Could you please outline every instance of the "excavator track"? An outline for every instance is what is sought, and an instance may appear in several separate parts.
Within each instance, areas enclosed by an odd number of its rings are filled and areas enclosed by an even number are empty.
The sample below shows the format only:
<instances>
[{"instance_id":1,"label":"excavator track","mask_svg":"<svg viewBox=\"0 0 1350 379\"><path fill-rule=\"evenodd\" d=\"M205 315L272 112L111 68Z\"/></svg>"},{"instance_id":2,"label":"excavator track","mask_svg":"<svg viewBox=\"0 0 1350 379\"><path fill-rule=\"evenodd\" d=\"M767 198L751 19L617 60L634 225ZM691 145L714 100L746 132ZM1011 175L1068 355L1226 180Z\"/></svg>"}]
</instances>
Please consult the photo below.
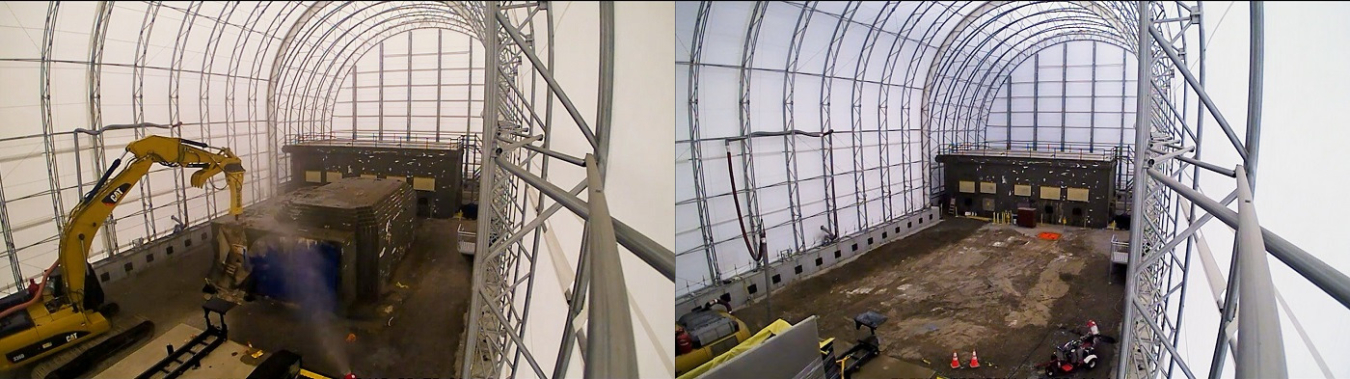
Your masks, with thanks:
<instances>
[{"instance_id":1,"label":"excavator track","mask_svg":"<svg viewBox=\"0 0 1350 379\"><path fill-rule=\"evenodd\" d=\"M147 341L154 333L154 323L140 316L130 316L115 320L113 328L101 336L46 358L32 368L30 378L56 379L89 377L95 372L112 365L108 358L128 348Z\"/></svg>"}]
</instances>

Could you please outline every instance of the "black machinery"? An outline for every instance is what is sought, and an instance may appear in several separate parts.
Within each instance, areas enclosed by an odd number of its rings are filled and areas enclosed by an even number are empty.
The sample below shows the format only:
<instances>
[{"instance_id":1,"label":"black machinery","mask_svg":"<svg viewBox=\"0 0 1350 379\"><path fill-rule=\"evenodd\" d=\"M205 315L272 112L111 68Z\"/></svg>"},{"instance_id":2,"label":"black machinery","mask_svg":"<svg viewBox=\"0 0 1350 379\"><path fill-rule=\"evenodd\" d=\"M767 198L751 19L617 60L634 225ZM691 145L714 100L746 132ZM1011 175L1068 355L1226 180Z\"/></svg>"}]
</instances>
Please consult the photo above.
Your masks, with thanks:
<instances>
[{"instance_id":1,"label":"black machinery","mask_svg":"<svg viewBox=\"0 0 1350 379\"><path fill-rule=\"evenodd\" d=\"M889 319L886 316L874 311L869 310L854 317L855 325L855 330L859 330L864 326L868 327L869 333L857 341L855 345L841 354L836 355L833 350L832 342L821 349L825 359L825 376L829 379L847 379L867 362L881 353L880 341L874 331Z\"/></svg>"},{"instance_id":2,"label":"black machinery","mask_svg":"<svg viewBox=\"0 0 1350 379\"><path fill-rule=\"evenodd\" d=\"M1056 347L1049 360L1035 366L1043 371L1046 376L1051 378L1055 377L1093 369L1099 364L1101 358L1096 352L1098 346L1102 343L1114 343L1115 339L1109 336L1101 335L1094 321L1090 320L1087 325L1088 331L1076 338Z\"/></svg>"},{"instance_id":3,"label":"black machinery","mask_svg":"<svg viewBox=\"0 0 1350 379\"><path fill-rule=\"evenodd\" d=\"M185 345L176 349L171 345L166 346L168 355L139 375L136 379L148 379L154 377L168 379L177 378L190 368L200 365L200 361L227 340L228 331L224 318L226 313L237 304L213 297L202 306L208 329L196 336ZM216 314L219 321L219 326L212 322L211 317L212 312Z\"/></svg>"},{"instance_id":4,"label":"black machinery","mask_svg":"<svg viewBox=\"0 0 1350 379\"><path fill-rule=\"evenodd\" d=\"M168 355L136 377L139 379L173 379L181 376L194 377L219 374L205 374L201 371L194 371L189 374L189 370L202 367L200 362L228 340L228 328L223 317L237 304L222 299L213 297L202 305L207 326L206 330L198 334L180 348L170 345L166 346ZM249 373L248 379L295 379L299 378L334 379L339 377L318 373L302 368L300 355L288 350L280 350L272 353ZM342 379L356 379L355 374L347 373ZM217 323L212 321L212 314L216 315Z\"/></svg>"}]
</instances>

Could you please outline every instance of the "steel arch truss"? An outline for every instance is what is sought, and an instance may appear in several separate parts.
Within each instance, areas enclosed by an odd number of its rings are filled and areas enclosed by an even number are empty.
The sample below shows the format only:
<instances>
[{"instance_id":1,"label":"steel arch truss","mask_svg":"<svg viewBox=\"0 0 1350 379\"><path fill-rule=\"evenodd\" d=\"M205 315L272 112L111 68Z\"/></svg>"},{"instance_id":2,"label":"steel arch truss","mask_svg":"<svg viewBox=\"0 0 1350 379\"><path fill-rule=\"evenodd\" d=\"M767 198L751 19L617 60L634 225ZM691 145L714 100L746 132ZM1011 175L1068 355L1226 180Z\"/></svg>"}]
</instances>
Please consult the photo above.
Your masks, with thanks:
<instances>
[{"instance_id":1,"label":"steel arch truss","mask_svg":"<svg viewBox=\"0 0 1350 379\"><path fill-rule=\"evenodd\" d=\"M50 218L33 223L26 214L20 222L59 229L69 204L92 183L127 142L153 132L145 127L183 123L163 133L236 149L248 165L247 204L278 194L289 177L289 158L280 147L300 135L331 135L339 89L351 81L357 61L388 38L418 29L442 29L468 35L487 47L482 142L461 138L460 143L480 143L484 159L477 193L481 207L472 299L460 377L515 377L531 371L540 378L565 376L572 351L580 346L587 377L634 377L638 376L628 294L619 260L620 244L668 278L674 277L674 254L610 215L604 194L613 98L614 4L600 5L601 38L577 43L596 43L601 50L597 116L583 117L553 77L553 15L549 2L187 2L100 2L91 4L49 2L33 26L31 56L0 57L5 64L30 64L37 68L38 97L33 106L42 124L29 135L0 137L0 145L31 147L46 167L45 190L25 191L37 186L0 177L0 219L3 223L4 252L15 277L11 286L20 286L32 263L19 261L21 256L46 256L26 250L55 249L55 236L31 243L23 228L10 224L14 201L51 202ZM552 323L530 322L536 265L546 220L563 207L588 221L571 295L561 353L552 361L531 352L539 347L521 344L529 324L548 329ZM149 176L176 183L171 189L147 179L138 191L140 208L125 206L106 224L100 258L116 255L142 243L208 222L220 213L216 190L189 196L181 170L157 169ZM54 73L63 65L82 69L82 119L72 127L58 126L52 93L66 91ZM75 59L60 55L71 39L59 39L60 21L81 17L81 12L60 12L71 7L92 7L87 53ZM580 166L587 173L581 183L560 183L550 176L550 164ZM582 153L556 151L551 142L577 132L590 144ZM130 85L105 86L104 80L112 71L130 73ZM108 123L123 123L127 132L83 134L71 129L96 130ZM108 38L111 30L130 24L133 42ZM101 100L115 90L131 96L129 106ZM561 103L571 123L554 122L553 102ZM586 338L579 338L574 323L586 322ZM115 106L129 107L130 113L106 111ZM167 87L146 83L154 80L167 81Z\"/></svg>"},{"instance_id":2,"label":"steel arch truss","mask_svg":"<svg viewBox=\"0 0 1350 379\"><path fill-rule=\"evenodd\" d=\"M585 378L638 377L633 325L623 271L619 264L619 244L636 255L669 279L674 277L674 254L610 215L605 196L604 174L610 145L614 52L614 4L600 4L600 80L597 117L590 119L582 115L552 75L552 18L546 3L523 2L487 3L481 8L481 34L487 60L484 137L480 204L486 204L487 221L479 225L473 294L461 377L513 377L528 371L540 378L565 377L574 347L584 352ZM587 221L559 352L550 375L523 341L540 241L547 219L563 207ZM555 98L592 149L581 157L549 149L552 134L565 133L551 118L551 106ZM586 169L586 180L574 184L549 182L549 163L577 165ZM585 337L573 327L584 308L587 312ZM536 84L545 94L543 115L534 92ZM543 196L554 202L545 210ZM537 45L541 40L550 45L546 50ZM584 191L587 195L585 202L577 196Z\"/></svg>"},{"instance_id":3,"label":"steel arch truss","mask_svg":"<svg viewBox=\"0 0 1350 379\"><path fill-rule=\"evenodd\" d=\"M1108 141L1120 160L1132 222L1125 314L1117 374L1121 379L1195 374L1177 352L1192 255L1209 253L1197 230L1213 217L1237 229L1234 258L1220 310L1224 321L1217 340L1209 377L1217 377L1230 346L1234 348L1239 377L1278 377L1286 375L1265 250L1345 305L1350 306L1350 279L1257 224L1251 200L1259 142L1261 54L1260 3L1253 4L1251 93L1246 128L1228 123L1203 88L1204 48L1188 41L1204 40L1203 7L1199 2L805 2L687 3L681 7L678 43L685 44L688 55L678 57L677 72L687 73L687 133L677 137L677 145L689 152L688 165L676 165L693 189L677 200L677 207L690 207L690 215L677 221L677 247L681 261L700 256L707 260L706 273L694 265L683 265L677 285L682 301L713 296L721 282L750 275L727 256L742 254L735 234L717 231L727 222L719 207L725 197L744 196L752 235L766 231L787 257L813 248L806 220L823 217L825 226L844 235L916 209L908 197L893 197L897 191L921 191L920 206L932 205L942 192L941 168L931 159L940 151L987 145L987 121L996 96L1017 66L1047 47L1074 41L1092 41L1119 47L1138 58L1135 141ZM1201 140L1205 137L1228 139L1243 160L1237 168L1201 161ZM924 159L871 176L861 174L871 168L865 143L879 143L880 167L896 166L889 151L909 149L912 140ZM1198 192L1200 168L1235 178L1238 189L1219 202ZM726 174L713 175L720 146L726 146L731 181L745 183L746 190L724 191ZM781 110L755 112L754 107L779 100L762 93L781 79ZM728 81L735 75L735 97L708 89L713 76ZM786 187L787 210L773 209L765 205L776 186ZM842 213L840 203L867 204L880 201L880 206ZM786 181L765 183L760 171L783 171ZM782 129L767 129L756 119L781 117ZM786 159L769 161L759 157L781 146ZM779 212L790 216L782 223L755 223ZM824 166L796 156L817 151ZM813 140L801 138L801 132L834 132ZM740 174L731 168L732 153L741 153ZM1213 119L1222 135L1205 132L1206 120ZM1033 146L1033 150L1066 149L1063 143ZM890 93L888 87L920 92ZM771 144L750 142L777 137ZM1236 213L1227 207L1239 200ZM919 180L919 189L905 185ZM717 111L725 117L709 119Z\"/></svg>"}]
</instances>

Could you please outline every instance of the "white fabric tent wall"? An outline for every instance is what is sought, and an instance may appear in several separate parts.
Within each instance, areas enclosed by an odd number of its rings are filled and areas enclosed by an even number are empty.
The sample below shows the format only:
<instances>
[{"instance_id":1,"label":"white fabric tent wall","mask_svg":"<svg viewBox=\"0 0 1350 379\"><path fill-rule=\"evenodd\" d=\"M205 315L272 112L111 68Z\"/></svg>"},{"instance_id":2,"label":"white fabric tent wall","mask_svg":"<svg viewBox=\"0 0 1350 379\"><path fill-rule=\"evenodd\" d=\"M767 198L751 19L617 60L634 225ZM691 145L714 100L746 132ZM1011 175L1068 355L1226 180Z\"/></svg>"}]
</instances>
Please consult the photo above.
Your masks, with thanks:
<instances>
[{"instance_id":1,"label":"white fabric tent wall","mask_svg":"<svg viewBox=\"0 0 1350 379\"><path fill-rule=\"evenodd\" d=\"M670 43L674 38L672 13L674 5L667 3L620 3L615 4L614 94L611 141L606 178L606 197L612 217L624 222L663 246L673 246L674 184L669 168L673 158L669 136L673 133L674 93L670 92L674 58ZM535 287L524 342L546 373L551 373L562 336L568 306L562 293L570 290L578 259L585 220L564 209L546 221L547 229L536 269ZM668 377L674 370L674 336L668 332L675 321L672 301L656 294L673 293L673 284L621 245L619 251L633 322L639 377ZM591 125L596 115L598 71L598 4L582 2L552 2L555 32L555 78ZM551 148L578 157L592 148L578 133L554 133ZM549 167L549 182L574 184L585 178L585 172L579 167L554 161ZM553 111L553 129L571 132L577 128L555 97ZM566 377L581 377L584 366L581 350L573 350ZM516 378L536 377L522 360ZM583 331L587 326L585 309L574 326ZM540 112L544 103L543 82L537 95ZM524 300L524 291L517 291L517 303ZM537 198L532 196L528 206L533 207ZM546 51L542 43L537 51Z\"/></svg>"},{"instance_id":2,"label":"white fabric tent wall","mask_svg":"<svg viewBox=\"0 0 1350 379\"><path fill-rule=\"evenodd\" d=\"M677 297L755 268L744 243L731 192L731 178L734 174L748 226L762 221L772 262L782 255L819 245L823 226L838 235L851 235L927 207L921 139L916 82L923 82L910 67L930 63L935 47L906 37L901 29L928 30L936 27L937 11L913 18L919 9L933 8L931 3L824 3L804 4L775 2L765 3L757 34L750 31L756 14L755 3L718 3L711 5L697 65L690 62L700 3L684 2L676 4L677 66L676 205ZM723 139L755 132L782 132L789 128L805 132L835 131L828 140L800 135L756 138L728 143ZM747 59L746 38L752 38L753 59ZM690 94L697 87L696 113L691 109ZM792 40L800 25L806 25L799 41ZM707 219L701 220L698 203L703 201ZM690 84L692 71L697 71L697 83ZM730 168L725 157L729 150L733 156ZM746 191L753 191L755 202L746 198ZM695 193L696 181L704 193ZM832 198L826 187L833 183Z\"/></svg>"},{"instance_id":3,"label":"white fabric tent wall","mask_svg":"<svg viewBox=\"0 0 1350 379\"><path fill-rule=\"evenodd\" d=\"M1134 122L1137 66L1133 55L1112 44L1095 41L1073 41L1047 47L1021 63L1002 85L992 103L987 123L986 142L988 148L1026 150L1107 152L1113 147L1132 144L1134 140Z\"/></svg>"},{"instance_id":4,"label":"white fabric tent wall","mask_svg":"<svg viewBox=\"0 0 1350 379\"><path fill-rule=\"evenodd\" d=\"M438 29L416 29L387 39L361 57L343 82L336 101L331 129L334 137L348 138L353 131L360 137L384 135L389 140L433 140L439 134L444 142L461 135L481 132L482 94L484 77L482 44L471 36L450 30Z\"/></svg>"}]
</instances>

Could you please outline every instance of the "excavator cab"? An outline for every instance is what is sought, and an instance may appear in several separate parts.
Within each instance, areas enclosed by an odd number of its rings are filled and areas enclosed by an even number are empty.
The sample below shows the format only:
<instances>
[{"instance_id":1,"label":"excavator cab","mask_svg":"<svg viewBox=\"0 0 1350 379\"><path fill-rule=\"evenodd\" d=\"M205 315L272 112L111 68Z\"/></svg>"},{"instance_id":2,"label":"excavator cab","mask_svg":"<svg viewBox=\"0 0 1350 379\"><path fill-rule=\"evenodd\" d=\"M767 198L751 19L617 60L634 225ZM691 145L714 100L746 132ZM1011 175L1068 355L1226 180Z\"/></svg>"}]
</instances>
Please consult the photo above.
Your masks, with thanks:
<instances>
[{"instance_id":1,"label":"excavator cab","mask_svg":"<svg viewBox=\"0 0 1350 379\"><path fill-rule=\"evenodd\" d=\"M33 327L33 321L31 315L27 312L16 312L0 319L0 339L21 331L27 330ZM11 294L0 299L0 307L6 309L23 303L27 301L32 294L26 289L20 289L17 293Z\"/></svg>"},{"instance_id":2,"label":"excavator cab","mask_svg":"<svg viewBox=\"0 0 1350 379\"><path fill-rule=\"evenodd\" d=\"M104 317L110 317L108 306L115 306L115 304L105 304L105 295L100 283L91 265L87 265L85 272L85 285L82 300L83 309L94 310L104 313ZM59 309L69 305L69 298L63 272L58 269L49 276L47 289L43 295L49 297L44 302L50 313L54 313Z\"/></svg>"}]
</instances>

